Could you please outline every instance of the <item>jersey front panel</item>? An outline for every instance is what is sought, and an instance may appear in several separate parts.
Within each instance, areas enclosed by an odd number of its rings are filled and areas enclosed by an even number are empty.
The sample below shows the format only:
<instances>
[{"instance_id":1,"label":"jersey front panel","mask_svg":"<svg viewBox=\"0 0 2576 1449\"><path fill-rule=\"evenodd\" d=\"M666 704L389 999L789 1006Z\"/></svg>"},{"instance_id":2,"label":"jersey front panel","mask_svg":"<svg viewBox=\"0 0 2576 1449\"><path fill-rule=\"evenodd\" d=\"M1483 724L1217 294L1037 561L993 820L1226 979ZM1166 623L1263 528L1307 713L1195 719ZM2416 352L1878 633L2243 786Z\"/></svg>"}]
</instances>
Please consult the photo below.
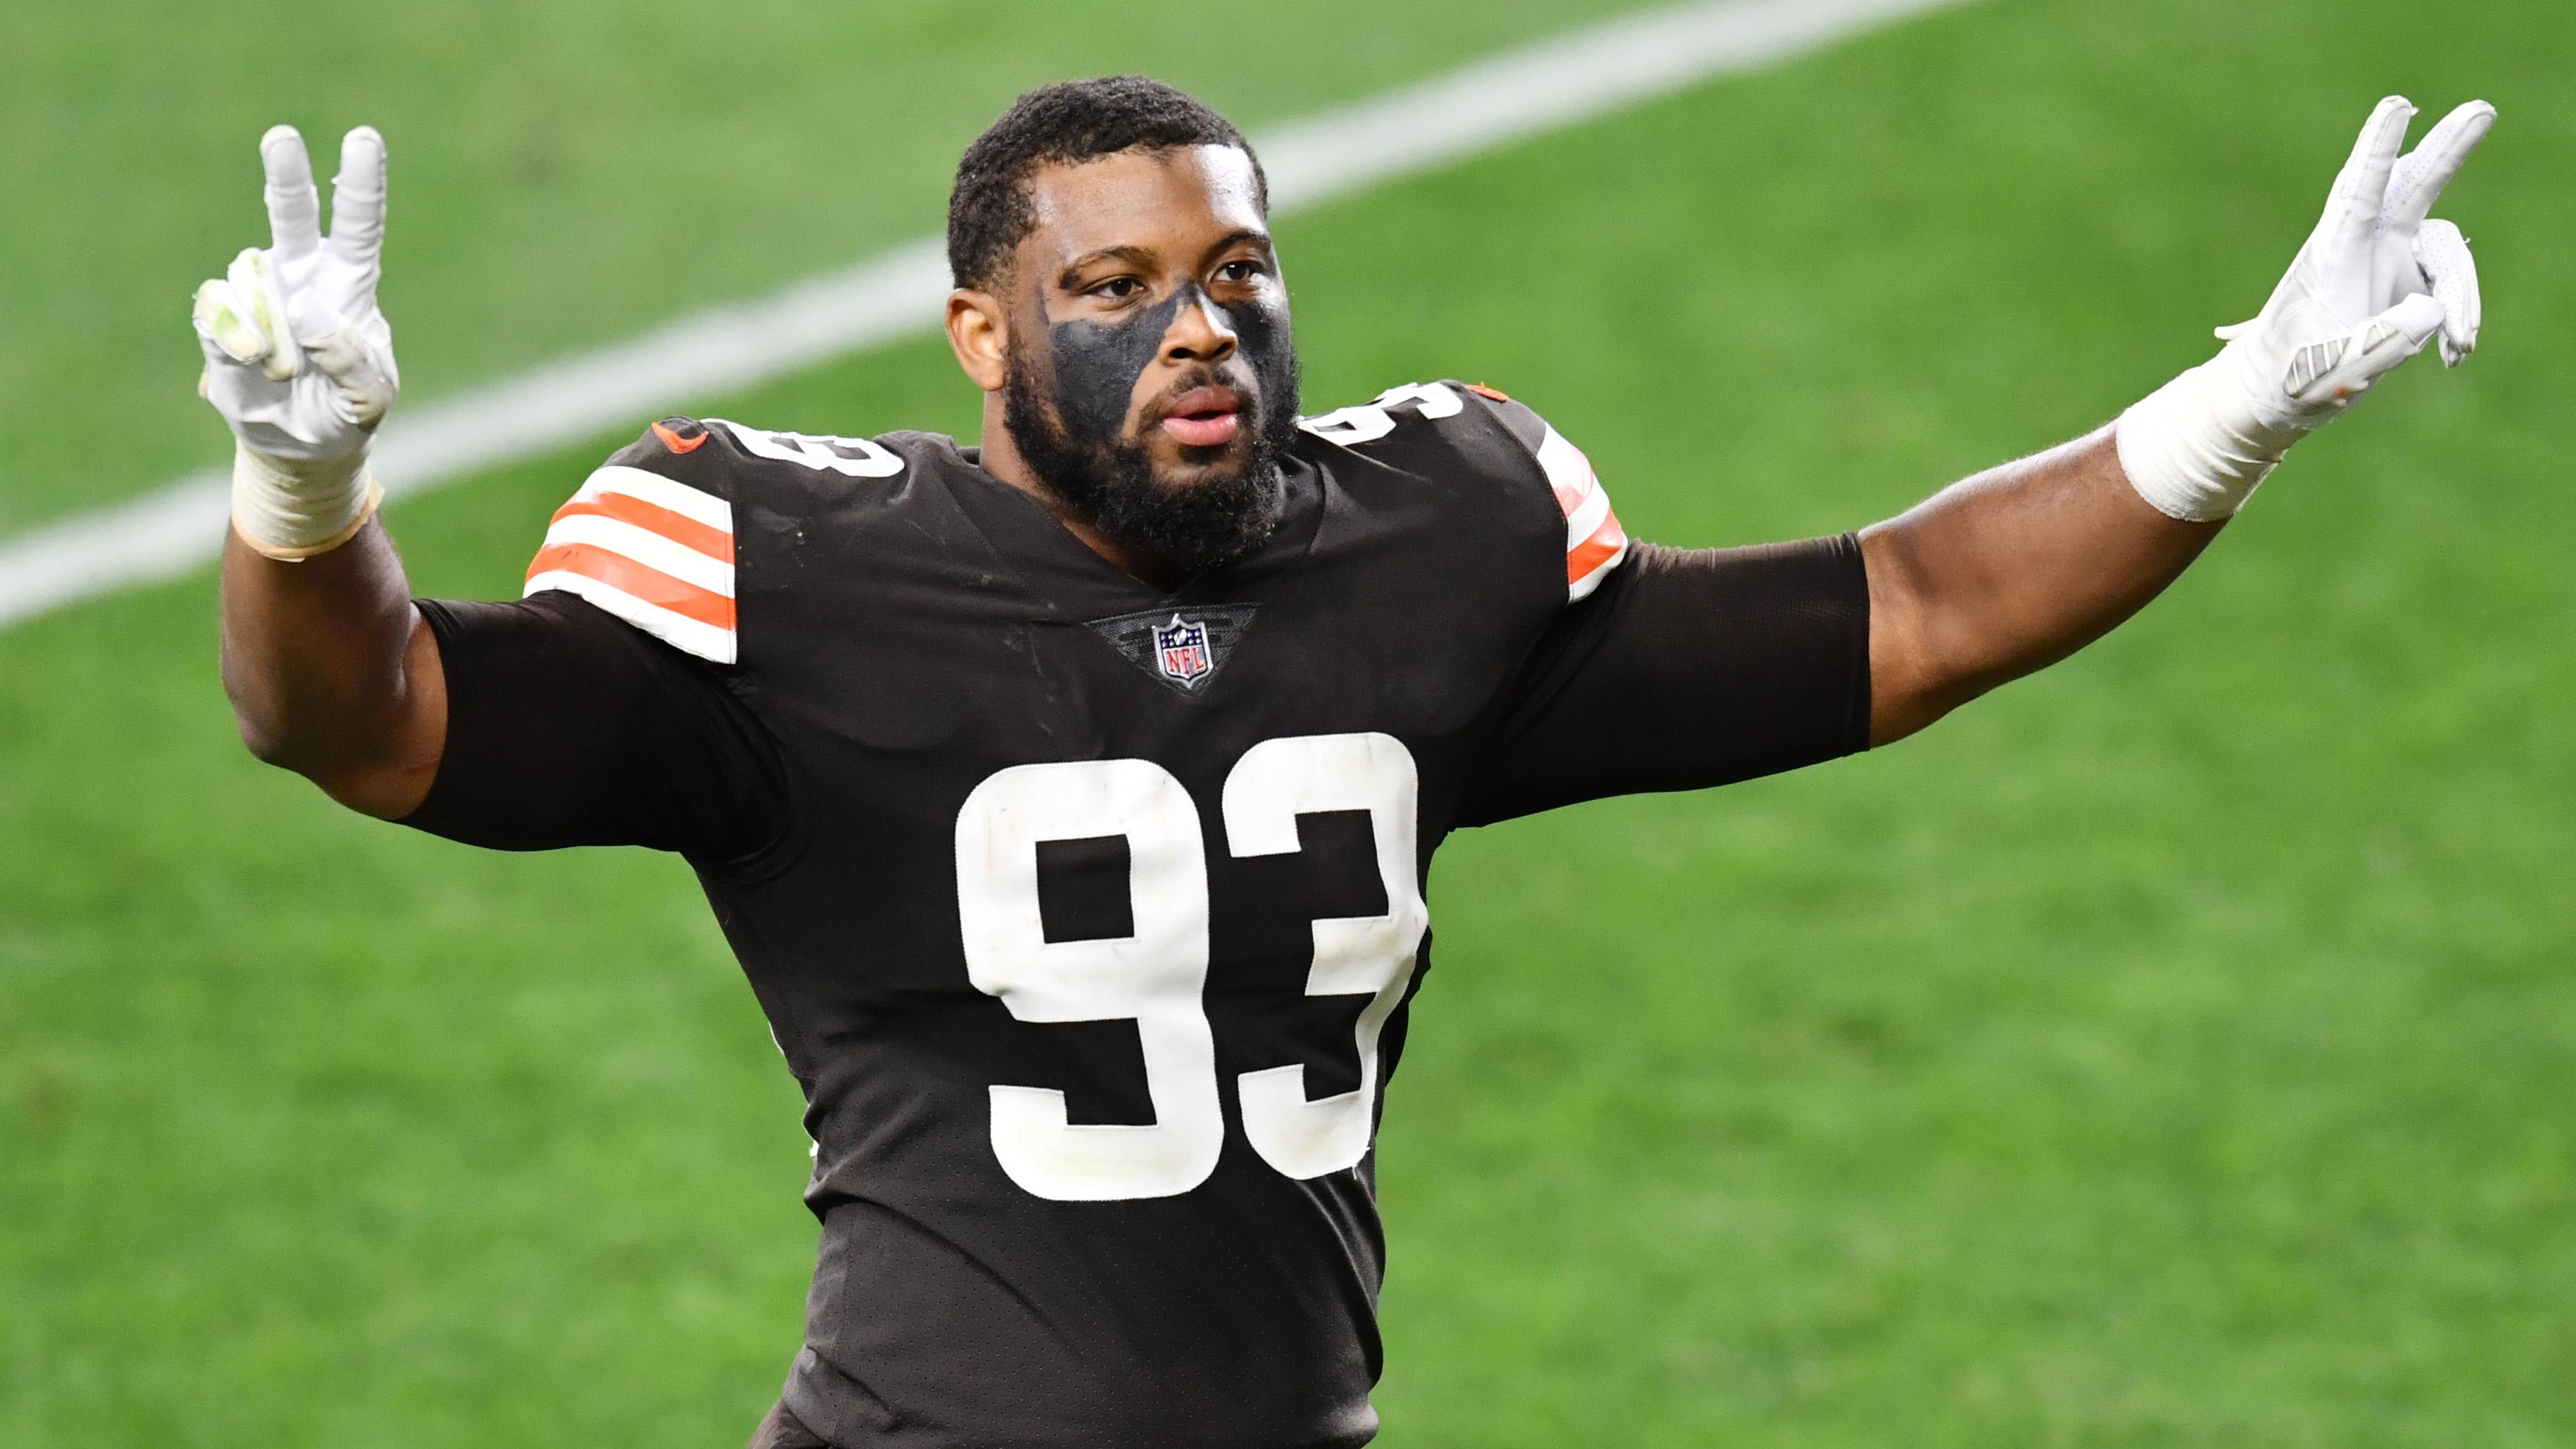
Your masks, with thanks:
<instances>
[{"instance_id":1,"label":"jersey front panel","mask_svg":"<svg viewBox=\"0 0 2576 1449\"><path fill-rule=\"evenodd\" d=\"M784 866L744 884L713 880L716 903L810 1093L826 1244L791 1407L838 1439L897 1442L912 1425L967 1442L1034 1442L1073 1431L1120 1443L1362 1443L1380 1359L1372 1312L1382 1258L1365 1149L1425 927L1419 892L1476 716L1558 608L1564 517L1540 487L1498 490L1491 470L1414 473L1318 442L1289 470L1283 527L1258 556L1169 597L1118 574L1031 500L984 475L942 438L897 435L881 441L906 467L883 481L782 464L735 472L743 665L796 762L800 794ZM1150 629L1238 618L1222 653L1167 669ZM1143 658L1117 648L1095 623L1143 615Z\"/></svg>"},{"instance_id":2,"label":"jersey front panel","mask_svg":"<svg viewBox=\"0 0 2576 1449\"><path fill-rule=\"evenodd\" d=\"M456 696L442 778L415 824L480 843L523 846L625 838L688 851L807 1098L823 1244L788 1406L840 1445L1357 1445L1372 1436L1381 1253L1370 1143L1428 950L1422 888L1433 849L1450 827L1620 790L1708 784L1854 749L1852 674L1865 656L1865 595L1848 541L1732 563L1630 552L1582 456L1525 409L1452 385L1404 390L1310 424L1285 472L1284 522L1257 554L1166 594L1122 574L944 437L821 440L671 419L612 461L557 518L523 606L430 605ZM549 691L620 700L617 742L547 761L547 776L642 777L666 827L571 805L558 821L497 742ZM535 623L596 632L594 606L664 643L579 645L580 661L652 651L607 690L570 669L479 672ZM1788 603L1778 629L1723 605L1739 595ZM1667 686L1664 659L1717 659L1704 680ZM691 721L667 739L635 718Z\"/></svg>"}]
</instances>

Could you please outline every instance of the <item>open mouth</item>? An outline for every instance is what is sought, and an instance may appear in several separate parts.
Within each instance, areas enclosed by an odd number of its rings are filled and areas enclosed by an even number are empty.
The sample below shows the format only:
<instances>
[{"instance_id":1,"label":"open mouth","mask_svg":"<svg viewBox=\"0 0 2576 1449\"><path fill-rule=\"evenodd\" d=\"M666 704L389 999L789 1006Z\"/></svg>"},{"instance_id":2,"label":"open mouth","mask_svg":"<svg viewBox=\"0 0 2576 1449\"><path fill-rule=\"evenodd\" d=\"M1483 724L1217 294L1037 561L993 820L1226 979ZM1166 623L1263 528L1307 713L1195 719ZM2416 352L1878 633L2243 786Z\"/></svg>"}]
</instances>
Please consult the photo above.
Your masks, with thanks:
<instances>
[{"instance_id":1,"label":"open mouth","mask_svg":"<svg viewBox=\"0 0 2576 1449\"><path fill-rule=\"evenodd\" d=\"M1231 388L1211 385L1193 388L1176 398L1158 425L1184 447L1199 448L1220 446L1230 442L1239 434L1242 425L1241 396Z\"/></svg>"}]
</instances>

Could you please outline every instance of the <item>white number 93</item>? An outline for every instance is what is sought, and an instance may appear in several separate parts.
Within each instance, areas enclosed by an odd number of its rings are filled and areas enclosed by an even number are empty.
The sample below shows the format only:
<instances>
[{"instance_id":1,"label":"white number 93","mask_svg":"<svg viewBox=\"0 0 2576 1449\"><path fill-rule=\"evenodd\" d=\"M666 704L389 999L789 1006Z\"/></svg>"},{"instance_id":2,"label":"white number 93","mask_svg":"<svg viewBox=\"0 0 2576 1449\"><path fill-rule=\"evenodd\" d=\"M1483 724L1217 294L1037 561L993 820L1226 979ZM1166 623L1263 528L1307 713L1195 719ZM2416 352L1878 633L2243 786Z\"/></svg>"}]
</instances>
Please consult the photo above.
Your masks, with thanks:
<instances>
[{"instance_id":1,"label":"white number 93","mask_svg":"<svg viewBox=\"0 0 2576 1449\"><path fill-rule=\"evenodd\" d=\"M1196 805L1180 782L1153 762L1129 759L1016 766L992 775L967 797L955 837L961 926L970 980L1024 1022L1046 1023L1130 1019L1137 1023L1155 1121L1150 1125L1071 1124L1063 1091L1005 1083L990 1086L992 1148L1007 1176L1028 1192L1053 1200L1096 1201L1172 1196L1196 1188L1216 1169L1225 1136L1213 1037L1202 999L1209 967L1207 857ZM1238 1085L1247 1141L1272 1168L1301 1180L1356 1166L1368 1151L1376 1103L1379 1034L1409 984L1428 914L1416 883L1417 769L1402 743L1379 733L1271 739L1249 750L1228 775L1220 809L1235 857L1294 853L1301 813L1367 811L1388 911L1375 917L1316 919L1306 995L1366 997L1353 1032L1362 1081L1355 1091L1309 1100L1301 1062L1242 1073ZM1035 849L1041 841L1123 836L1129 845L1132 933L1122 938L1050 942L1044 937Z\"/></svg>"}]
</instances>

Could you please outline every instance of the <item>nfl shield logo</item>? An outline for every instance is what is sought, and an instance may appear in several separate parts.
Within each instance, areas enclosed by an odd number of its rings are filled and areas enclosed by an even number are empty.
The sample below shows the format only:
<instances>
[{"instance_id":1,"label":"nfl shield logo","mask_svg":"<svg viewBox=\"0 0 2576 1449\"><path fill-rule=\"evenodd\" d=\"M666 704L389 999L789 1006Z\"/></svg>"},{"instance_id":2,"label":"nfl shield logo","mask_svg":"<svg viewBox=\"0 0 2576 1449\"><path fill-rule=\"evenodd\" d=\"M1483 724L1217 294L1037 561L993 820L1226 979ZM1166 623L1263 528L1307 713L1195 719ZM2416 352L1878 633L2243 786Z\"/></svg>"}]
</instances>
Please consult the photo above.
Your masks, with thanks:
<instances>
[{"instance_id":1,"label":"nfl shield logo","mask_svg":"<svg viewBox=\"0 0 2576 1449\"><path fill-rule=\"evenodd\" d=\"M1250 604L1205 604L1192 607L1187 614L1155 609L1084 622L1123 659L1162 687L1193 699L1226 667L1231 654L1252 623L1259 606Z\"/></svg>"},{"instance_id":2,"label":"nfl shield logo","mask_svg":"<svg viewBox=\"0 0 2576 1449\"><path fill-rule=\"evenodd\" d=\"M1213 666L1208 643L1208 632L1204 623L1186 622L1176 613L1169 624L1153 627L1153 643L1159 668L1165 676L1187 687L1210 672Z\"/></svg>"}]
</instances>

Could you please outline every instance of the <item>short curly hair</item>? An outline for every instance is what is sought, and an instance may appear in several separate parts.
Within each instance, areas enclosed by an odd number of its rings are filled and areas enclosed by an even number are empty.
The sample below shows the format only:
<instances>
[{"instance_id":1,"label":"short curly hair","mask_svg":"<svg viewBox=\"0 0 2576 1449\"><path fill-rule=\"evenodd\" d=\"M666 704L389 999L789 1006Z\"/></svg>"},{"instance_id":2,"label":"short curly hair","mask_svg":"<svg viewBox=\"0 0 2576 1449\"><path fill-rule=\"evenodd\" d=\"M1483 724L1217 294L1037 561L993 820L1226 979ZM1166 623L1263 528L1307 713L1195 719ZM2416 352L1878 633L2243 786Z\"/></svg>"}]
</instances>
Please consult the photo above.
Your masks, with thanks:
<instances>
[{"instance_id":1,"label":"short curly hair","mask_svg":"<svg viewBox=\"0 0 2576 1449\"><path fill-rule=\"evenodd\" d=\"M1027 181L1040 164L1076 162L1135 149L1161 150L1213 144L1239 148L1252 162L1263 212L1268 208L1267 180L1256 154L1237 128L1208 106L1175 87L1137 74L1055 83L1025 93L969 146L960 161L950 197L947 226L947 252L955 286L981 289L996 278L1012 249L1036 228Z\"/></svg>"}]
</instances>

